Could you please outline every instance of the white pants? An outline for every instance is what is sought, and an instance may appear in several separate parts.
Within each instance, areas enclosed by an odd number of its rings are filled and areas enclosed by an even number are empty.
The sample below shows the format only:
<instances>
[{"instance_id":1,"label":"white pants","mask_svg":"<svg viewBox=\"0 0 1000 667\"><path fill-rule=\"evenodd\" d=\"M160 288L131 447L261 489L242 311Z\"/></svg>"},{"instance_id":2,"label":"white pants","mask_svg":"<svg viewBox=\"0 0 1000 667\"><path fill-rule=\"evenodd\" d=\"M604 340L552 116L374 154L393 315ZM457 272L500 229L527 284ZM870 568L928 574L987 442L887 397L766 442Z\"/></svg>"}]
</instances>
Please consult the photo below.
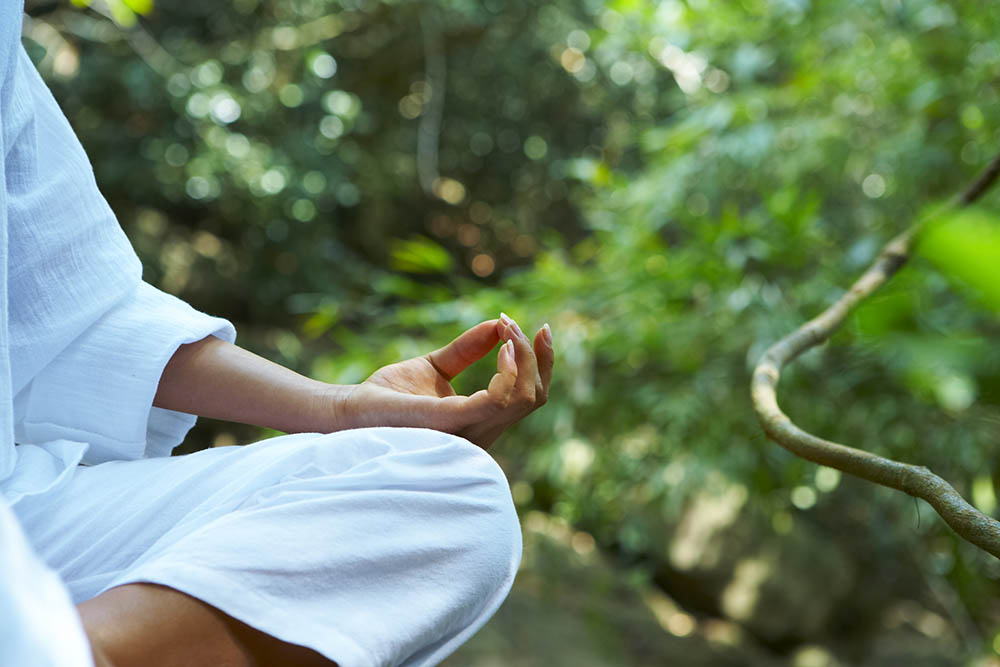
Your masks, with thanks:
<instances>
[{"instance_id":1,"label":"white pants","mask_svg":"<svg viewBox=\"0 0 1000 667\"><path fill-rule=\"evenodd\" d=\"M117 585L139 582L157 583L185 592L274 637L314 649L344 667L436 664L471 636L494 613L508 593L521 557L520 531L504 474L490 456L465 440L430 430L377 428L323 435L307 434L280 437L244 447L215 448L186 456L111 463L77 469L71 482L50 493L22 498L13 508L36 554L63 579L76 603Z\"/></svg>"}]
</instances>

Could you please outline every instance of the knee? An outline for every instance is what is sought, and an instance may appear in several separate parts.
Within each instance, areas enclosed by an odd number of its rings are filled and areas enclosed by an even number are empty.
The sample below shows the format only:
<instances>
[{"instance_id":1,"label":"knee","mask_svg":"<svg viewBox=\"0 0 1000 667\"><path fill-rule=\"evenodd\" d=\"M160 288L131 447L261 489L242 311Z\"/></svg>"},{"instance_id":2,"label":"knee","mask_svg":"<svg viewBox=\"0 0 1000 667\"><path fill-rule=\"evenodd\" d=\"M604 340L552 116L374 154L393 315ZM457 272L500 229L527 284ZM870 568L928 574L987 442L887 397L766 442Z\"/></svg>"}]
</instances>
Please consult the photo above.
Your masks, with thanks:
<instances>
[{"instance_id":1,"label":"knee","mask_svg":"<svg viewBox=\"0 0 1000 667\"><path fill-rule=\"evenodd\" d=\"M396 498L407 505L421 526L413 528L433 539L442 539L459 563L454 563L474 581L477 596L481 598L502 590L501 600L509 589L520 563L522 547L521 531L507 478L495 459L483 449L460 437L426 429L370 429L368 436L376 440L390 440L393 444L391 452L380 458L377 475L384 485L404 492Z\"/></svg>"},{"instance_id":2,"label":"knee","mask_svg":"<svg viewBox=\"0 0 1000 667\"><path fill-rule=\"evenodd\" d=\"M511 587L520 563L522 551L521 529L506 476L494 459L482 449L460 438L453 438L454 458L466 478L466 483L456 486L453 492L469 510L461 520L462 525L457 528L464 532L472 542L469 546L479 566L470 571L481 573L483 592L487 597L498 596L501 602Z\"/></svg>"},{"instance_id":3,"label":"knee","mask_svg":"<svg viewBox=\"0 0 1000 667\"><path fill-rule=\"evenodd\" d=\"M509 588L520 562L521 552L521 531L506 475L490 454L462 438L429 429L376 427L336 433L318 438L303 439L298 446L310 463L296 477L323 476L323 491L343 491L376 490L382 499L393 506L403 526L395 529L413 543L431 549L438 540L447 540L451 557L460 558L469 572L483 573L480 595L488 588ZM353 496L363 505L370 496Z\"/></svg>"}]
</instances>

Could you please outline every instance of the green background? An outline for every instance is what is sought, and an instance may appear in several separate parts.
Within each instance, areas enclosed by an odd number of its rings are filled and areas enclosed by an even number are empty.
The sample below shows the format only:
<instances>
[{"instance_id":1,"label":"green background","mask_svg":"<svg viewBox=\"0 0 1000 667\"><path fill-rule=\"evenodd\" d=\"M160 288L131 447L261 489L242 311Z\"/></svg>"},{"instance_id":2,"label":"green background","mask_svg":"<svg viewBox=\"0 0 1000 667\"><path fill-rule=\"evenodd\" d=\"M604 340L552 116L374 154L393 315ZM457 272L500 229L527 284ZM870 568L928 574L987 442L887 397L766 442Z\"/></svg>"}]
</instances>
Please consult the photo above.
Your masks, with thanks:
<instances>
[{"instance_id":1,"label":"green background","mask_svg":"<svg viewBox=\"0 0 1000 667\"><path fill-rule=\"evenodd\" d=\"M824 437L932 468L984 511L996 515L1000 381L1000 231L996 193L958 217L935 214L1000 148L1000 5L976 1L884 0L451 1L305 0L157 3L130 1L84 7L29 1L24 41L95 163L97 179L145 264L147 280L237 324L242 345L310 376L336 383L358 382L380 365L431 350L468 326L506 311L527 329L551 323L558 360L549 405L514 427L491 450L507 471L524 526L527 554L508 604L448 665L972 665L1000 666L1000 562L955 537L926 504L794 458L764 437L749 406L749 371L766 346L830 304L870 262L884 242L922 215L933 221L912 263L851 316L835 337L788 368L778 395L793 420ZM202 419L184 448L249 442L262 435L252 429ZM466 391L481 387L492 373L489 358L457 382Z\"/></svg>"}]
</instances>

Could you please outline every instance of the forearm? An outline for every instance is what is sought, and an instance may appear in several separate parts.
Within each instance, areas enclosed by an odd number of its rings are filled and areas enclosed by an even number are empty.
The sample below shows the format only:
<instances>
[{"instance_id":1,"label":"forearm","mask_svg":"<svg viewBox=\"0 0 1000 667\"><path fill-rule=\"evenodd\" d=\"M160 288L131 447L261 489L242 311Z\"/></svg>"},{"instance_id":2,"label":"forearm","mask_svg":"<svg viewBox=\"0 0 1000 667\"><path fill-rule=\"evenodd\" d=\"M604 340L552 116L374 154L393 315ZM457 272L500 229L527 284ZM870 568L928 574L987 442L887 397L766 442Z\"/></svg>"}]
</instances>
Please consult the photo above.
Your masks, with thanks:
<instances>
[{"instance_id":1,"label":"forearm","mask_svg":"<svg viewBox=\"0 0 1000 667\"><path fill-rule=\"evenodd\" d=\"M532 343L514 322L502 314L500 319L481 322L436 351L380 368L359 385L330 385L312 380L212 336L179 348L164 368L153 405L201 416L268 427L287 432L329 432L351 428L380 426L429 428L458 435L487 448L506 427L546 402L553 361L552 335L547 326L537 332ZM456 394L449 381L488 353L503 339L497 355L497 370L487 387L466 396Z\"/></svg>"},{"instance_id":2,"label":"forearm","mask_svg":"<svg viewBox=\"0 0 1000 667\"><path fill-rule=\"evenodd\" d=\"M213 336L197 342L181 346L167 364L162 374L154 401L153 406L201 416L271 428L285 432L328 432L350 427L338 415L339 399L348 388L315 381Z\"/></svg>"}]
</instances>

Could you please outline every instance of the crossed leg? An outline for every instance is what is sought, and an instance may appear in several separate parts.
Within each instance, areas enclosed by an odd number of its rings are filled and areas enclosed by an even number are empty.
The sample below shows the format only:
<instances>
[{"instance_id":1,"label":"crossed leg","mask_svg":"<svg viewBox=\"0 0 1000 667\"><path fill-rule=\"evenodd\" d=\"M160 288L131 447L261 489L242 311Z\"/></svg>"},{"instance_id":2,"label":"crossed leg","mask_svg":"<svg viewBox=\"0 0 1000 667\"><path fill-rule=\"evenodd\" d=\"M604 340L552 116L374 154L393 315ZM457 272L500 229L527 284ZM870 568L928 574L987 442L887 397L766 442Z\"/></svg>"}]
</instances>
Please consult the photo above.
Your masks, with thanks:
<instances>
[{"instance_id":1,"label":"crossed leg","mask_svg":"<svg viewBox=\"0 0 1000 667\"><path fill-rule=\"evenodd\" d=\"M284 642L253 628L194 598L170 588L152 584L135 583L116 587L78 605L85 630L91 642L97 667L311 667L337 667L334 663L309 648Z\"/></svg>"},{"instance_id":2,"label":"crossed leg","mask_svg":"<svg viewBox=\"0 0 1000 667\"><path fill-rule=\"evenodd\" d=\"M25 497L15 508L41 559L57 572L79 604L79 614L100 666L303 665L435 664L478 629L501 603L514 579L520 555L520 531L507 483L500 468L484 450L453 436L428 430L376 428L322 435L289 435L245 447L219 448L181 457L109 463L78 469L72 479L49 494Z\"/></svg>"}]
</instances>

